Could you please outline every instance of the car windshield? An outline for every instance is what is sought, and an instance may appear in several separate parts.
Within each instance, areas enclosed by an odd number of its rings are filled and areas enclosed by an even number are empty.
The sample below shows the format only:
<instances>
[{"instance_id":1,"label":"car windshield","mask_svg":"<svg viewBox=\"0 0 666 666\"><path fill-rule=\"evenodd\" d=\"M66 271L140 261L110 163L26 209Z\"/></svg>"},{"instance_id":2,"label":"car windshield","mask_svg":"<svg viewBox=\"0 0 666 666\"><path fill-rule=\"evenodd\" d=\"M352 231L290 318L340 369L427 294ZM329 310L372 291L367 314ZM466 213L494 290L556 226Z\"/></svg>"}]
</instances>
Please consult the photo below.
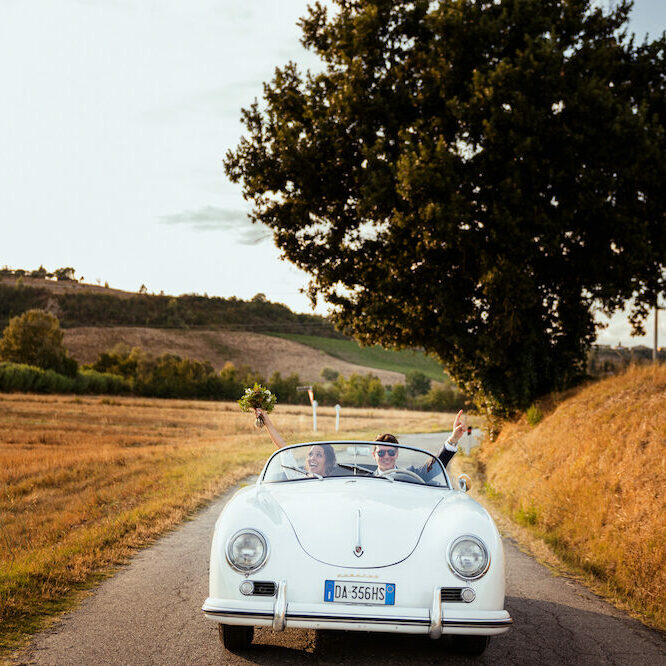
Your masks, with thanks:
<instances>
[{"instance_id":1,"label":"car windshield","mask_svg":"<svg viewBox=\"0 0 666 666\"><path fill-rule=\"evenodd\" d=\"M270 483L312 480L323 480L342 477L363 477L386 483L398 482L449 488L448 480L441 463L436 457L421 450L383 442L312 442L283 448L275 453L267 465L261 481Z\"/></svg>"}]
</instances>

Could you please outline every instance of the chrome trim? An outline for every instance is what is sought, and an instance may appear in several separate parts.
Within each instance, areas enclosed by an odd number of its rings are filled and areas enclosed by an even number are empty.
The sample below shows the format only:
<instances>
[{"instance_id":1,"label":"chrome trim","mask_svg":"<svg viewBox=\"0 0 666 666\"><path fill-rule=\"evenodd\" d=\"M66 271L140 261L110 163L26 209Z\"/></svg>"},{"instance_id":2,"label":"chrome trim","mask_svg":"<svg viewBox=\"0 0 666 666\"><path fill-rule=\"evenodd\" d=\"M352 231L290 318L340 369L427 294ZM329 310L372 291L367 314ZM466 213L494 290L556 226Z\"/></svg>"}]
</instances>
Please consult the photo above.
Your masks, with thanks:
<instances>
[{"instance_id":1,"label":"chrome trim","mask_svg":"<svg viewBox=\"0 0 666 666\"><path fill-rule=\"evenodd\" d=\"M274 606L272 625L273 630L278 631L284 631L286 624L286 613L287 609L286 596L286 580L281 580L278 585L276 599Z\"/></svg>"},{"instance_id":2,"label":"chrome trim","mask_svg":"<svg viewBox=\"0 0 666 666\"><path fill-rule=\"evenodd\" d=\"M430 613L430 618L429 635L431 639L437 639L441 637L442 633L442 613L441 588L438 586L434 588L432 603Z\"/></svg>"},{"instance_id":3,"label":"chrome trim","mask_svg":"<svg viewBox=\"0 0 666 666\"><path fill-rule=\"evenodd\" d=\"M339 622L343 623L356 622L363 624L381 624L430 627L431 622L429 617L417 618L385 617L379 617L338 614L332 615L324 613L287 613L285 615L285 621L293 620L314 621ZM471 628L496 628L507 627L513 625L513 619L509 618L486 620L481 619L477 620L460 618L442 618L442 627ZM237 609L209 609L202 607L203 612L209 615L241 619L273 619L275 613L260 611L245 611Z\"/></svg>"},{"instance_id":4,"label":"chrome trim","mask_svg":"<svg viewBox=\"0 0 666 666\"><path fill-rule=\"evenodd\" d=\"M246 574L250 574L255 572L262 568L267 561L269 556L269 546L268 541L263 533L256 529L250 528L244 528L234 533L227 541L225 549L225 555L228 563L231 568L240 573ZM240 534L252 533L259 537L264 546L264 556L258 565L252 568L241 568L234 564L231 558L230 551L231 544Z\"/></svg>"},{"instance_id":5,"label":"chrome trim","mask_svg":"<svg viewBox=\"0 0 666 666\"><path fill-rule=\"evenodd\" d=\"M442 624L446 627L451 627L468 628L477 627L490 628L508 626L513 625L513 620L510 616L509 618L493 620L472 620L456 618L444 619Z\"/></svg>"},{"instance_id":6,"label":"chrome trim","mask_svg":"<svg viewBox=\"0 0 666 666\"><path fill-rule=\"evenodd\" d=\"M322 613L297 613L297 614L287 614L287 620L293 620L339 622L343 623L356 622L366 624L381 624L415 626L421 626L428 627L430 623L430 618L373 617L369 616L343 615L329 615Z\"/></svg>"},{"instance_id":7,"label":"chrome trim","mask_svg":"<svg viewBox=\"0 0 666 666\"><path fill-rule=\"evenodd\" d=\"M201 611L208 615L218 616L241 619L245 618L250 619L265 619L272 620L274 614L269 611L262 611L258 610L252 611L246 611L238 609L209 609L204 606Z\"/></svg>"},{"instance_id":8,"label":"chrome trim","mask_svg":"<svg viewBox=\"0 0 666 666\"><path fill-rule=\"evenodd\" d=\"M447 562L450 569L455 576L460 579L466 581L478 580L486 574L490 566L491 560L490 552L481 538L470 534L466 534L455 539L449 546L447 553ZM469 540L473 541L479 545L483 551L486 557L486 565L480 573L471 577L465 576L456 570L451 561L451 553L454 546L462 540Z\"/></svg>"},{"instance_id":9,"label":"chrome trim","mask_svg":"<svg viewBox=\"0 0 666 666\"><path fill-rule=\"evenodd\" d=\"M357 511L356 540L356 545L353 552L356 557L361 557L363 554L363 549L361 539L361 512L360 507Z\"/></svg>"}]
</instances>

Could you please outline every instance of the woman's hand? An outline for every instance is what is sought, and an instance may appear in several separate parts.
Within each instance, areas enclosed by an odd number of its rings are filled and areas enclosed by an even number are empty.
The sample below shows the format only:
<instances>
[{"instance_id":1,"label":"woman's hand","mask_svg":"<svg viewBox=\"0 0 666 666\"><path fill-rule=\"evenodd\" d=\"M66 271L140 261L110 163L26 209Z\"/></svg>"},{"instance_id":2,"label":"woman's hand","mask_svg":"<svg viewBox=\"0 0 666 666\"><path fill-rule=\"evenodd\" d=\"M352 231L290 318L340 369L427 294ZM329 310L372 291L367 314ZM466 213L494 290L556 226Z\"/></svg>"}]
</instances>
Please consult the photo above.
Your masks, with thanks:
<instances>
[{"instance_id":1,"label":"woman's hand","mask_svg":"<svg viewBox=\"0 0 666 666\"><path fill-rule=\"evenodd\" d=\"M456 445L462 436L464 432L465 428L464 421L464 413L462 409L461 409L456 416L454 422L451 435L448 440L450 444Z\"/></svg>"},{"instance_id":2,"label":"woman's hand","mask_svg":"<svg viewBox=\"0 0 666 666\"><path fill-rule=\"evenodd\" d=\"M281 448L287 445L284 439L277 430L275 426L269 417L267 412L261 408L254 408L256 419L256 423L257 427L261 427L260 424L266 427L267 432L277 448Z\"/></svg>"},{"instance_id":3,"label":"woman's hand","mask_svg":"<svg viewBox=\"0 0 666 666\"><path fill-rule=\"evenodd\" d=\"M254 410L256 419L255 421L255 425L258 429L265 425L268 417L266 412L261 408L255 407Z\"/></svg>"}]
</instances>

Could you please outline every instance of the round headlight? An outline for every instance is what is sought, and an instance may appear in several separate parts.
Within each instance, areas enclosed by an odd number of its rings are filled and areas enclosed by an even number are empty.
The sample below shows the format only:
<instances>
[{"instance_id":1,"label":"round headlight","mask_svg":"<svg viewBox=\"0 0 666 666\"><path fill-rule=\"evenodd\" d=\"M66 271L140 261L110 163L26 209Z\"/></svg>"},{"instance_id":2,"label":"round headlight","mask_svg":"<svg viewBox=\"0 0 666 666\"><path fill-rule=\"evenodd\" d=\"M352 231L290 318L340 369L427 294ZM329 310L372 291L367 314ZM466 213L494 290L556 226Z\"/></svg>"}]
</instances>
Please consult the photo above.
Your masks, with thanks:
<instances>
[{"instance_id":1,"label":"round headlight","mask_svg":"<svg viewBox=\"0 0 666 666\"><path fill-rule=\"evenodd\" d=\"M266 559L268 551L266 539L261 533L255 530L246 529L238 532L231 537L228 542L226 552L228 561L233 568L243 572L248 572L258 570L264 563Z\"/></svg>"},{"instance_id":2,"label":"round headlight","mask_svg":"<svg viewBox=\"0 0 666 666\"><path fill-rule=\"evenodd\" d=\"M488 551L484 543L477 537L469 535L465 535L455 540L451 545L449 549L448 559L450 567L457 576L467 580L471 580L479 578L485 574L488 569L490 562Z\"/></svg>"}]
</instances>

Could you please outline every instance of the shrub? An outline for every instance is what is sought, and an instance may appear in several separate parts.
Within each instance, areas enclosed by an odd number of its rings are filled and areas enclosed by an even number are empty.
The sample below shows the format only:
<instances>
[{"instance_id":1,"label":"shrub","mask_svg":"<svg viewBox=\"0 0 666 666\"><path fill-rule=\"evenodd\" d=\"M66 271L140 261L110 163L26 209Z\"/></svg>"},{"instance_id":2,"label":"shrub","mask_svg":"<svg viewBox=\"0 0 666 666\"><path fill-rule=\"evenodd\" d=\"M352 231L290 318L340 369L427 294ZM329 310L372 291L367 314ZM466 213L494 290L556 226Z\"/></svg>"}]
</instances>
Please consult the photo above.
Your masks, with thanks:
<instances>
[{"instance_id":1,"label":"shrub","mask_svg":"<svg viewBox=\"0 0 666 666\"><path fill-rule=\"evenodd\" d=\"M404 407L407 402L407 392L404 384L397 384L393 386L389 396L389 401L392 406L397 407Z\"/></svg>"},{"instance_id":2,"label":"shrub","mask_svg":"<svg viewBox=\"0 0 666 666\"><path fill-rule=\"evenodd\" d=\"M432 382L425 374L419 371L411 371L406 374L406 387L407 393L411 396L425 395L430 391Z\"/></svg>"},{"instance_id":3,"label":"shrub","mask_svg":"<svg viewBox=\"0 0 666 666\"><path fill-rule=\"evenodd\" d=\"M321 370L320 374L322 378L326 381L330 382L334 382L338 378L340 373L332 368L326 367Z\"/></svg>"},{"instance_id":4,"label":"shrub","mask_svg":"<svg viewBox=\"0 0 666 666\"><path fill-rule=\"evenodd\" d=\"M131 389L131 383L119 376L95 372L91 370L83 370L74 377L65 376L52 370L46 370L33 366L8 362L0 362L0 391L11 392L60 393L67 393L86 394L90 393L103 394L114 394L129 393Z\"/></svg>"},{"instance_id":5,"label":"shrub","mask_svg":"<svg viewBox=\"0 0 666 666\"><path fill-rule=\"evenodd\" d=\"M67 355L67 351L63 343L63 335L57 317L47 312L35 309L11 319L0 340L0 359L20 364L25 364L53 370L58 373L72 377L76 375L78 366L75 360Z\"/></svg>"},{"instance_id":6,"label":"shrub","mask_svg":"<svg viewBox=\"0 0 666 666\"><path fill-rule=\"evenodd\" d=\"M533 403L528 409L525 414L526 419L528 423L532 426L537 425L543 418L543 413L537 404Z\"/></svg>"}]
</instances>

